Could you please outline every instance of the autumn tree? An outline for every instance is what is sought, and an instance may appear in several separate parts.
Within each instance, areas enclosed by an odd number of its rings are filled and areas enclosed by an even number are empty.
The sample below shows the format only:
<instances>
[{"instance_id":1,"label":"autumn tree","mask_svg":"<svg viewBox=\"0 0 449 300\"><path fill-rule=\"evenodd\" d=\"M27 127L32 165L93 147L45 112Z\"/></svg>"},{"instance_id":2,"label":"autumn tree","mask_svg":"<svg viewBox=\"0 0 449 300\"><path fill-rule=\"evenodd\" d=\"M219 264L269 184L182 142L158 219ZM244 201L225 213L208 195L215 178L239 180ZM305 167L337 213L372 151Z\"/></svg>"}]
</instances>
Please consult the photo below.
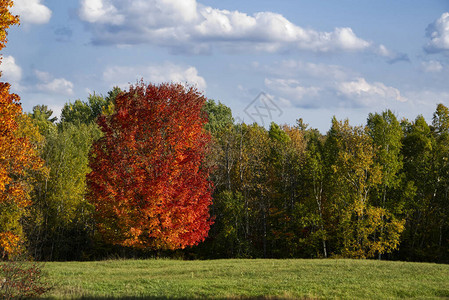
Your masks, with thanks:
<instances>
[{"instance_id":1,"label":"autumn tree","mask_svg":"<svg viewBox=\"0 0 449 300\"><path fill-rule=\"evenodd\" d=\"M211 224L209 216L209 206L211 202L211 184L208 180L209 169L203 164L210 136L204 129L206 117L202 109L206 99L195 89L176 84L147 85L140 83L130 87L129 91L118 95L115 101L115 111L112 115L99 117L98 122L104 136L94 143L90 158L91 173L87 177L90 190L88 198L95 206L98 229L106 240L114 244L138 248L173 249L196 245L206 237Z\"/></svg>"},{"instance_id":2,"label":"autumn tree","mask_svg":"<svg viewBox=\"0 0 449 300\"><path fill-rule=\"evenodd\" d=\"M5 83L0 83L0 175L0 247L3 252L3 256L11 254L17 250L24 237L22 225L20 221L26 212L25 209L31 205L31 201L30 194L33 188L32 183L37 172L42 171L42 162L38 156L37 149L38 145L30 141L29 134L35 135L36 139L40 139L40 135L35 127L33 127L27 116L22 114L17 95L9 93L9 84Z\"/></svg>"},{"instance_id":3,"label":"autumn tree","mask_svg":"<svg viewBox=\"0 0 449 300\"><path fill-rule=\"evenodd\" d=\"M13 1L11 0L0 0L0 50L4 48L6 46L7 40L7 29L11 26L17 24L19 24L19 20L18 16L15 16L10 13L10 9L13 5Z\"/></svg>"},{"instance_id":4,"label":"autumn tree","mask_svg":"<svg viewBox=\"0 0 449 300\"><path fill-rule=\"evenodd\" d=\"M341 253L345 256L361 258L371 257L379 253L387 253L397 249L404 226L404 222L394 218L390 211L374 204L370 198L370 192L376 188L382 181L382 168L376 161L376 150L365 127L351 127L348 122L339 122L334 118L331 130L329 134L329 141L335 144L335 163L332 167L334 173L333 180L337 188L332 196L338 219L338 233L341 245Z\"/></svg>"},{"instance_id":5,"label":"autumn tree","mask_svg":"<svg viewBox=\"0 0 449 300\"><path fill-rule=\"evenodd\" d=\"M0 84L0 253L1 257L8 257L19 251L19 246L23 239L23 234L22 225L20 221L25 212L25 208L31 204L30 199L30 193L32 189L31 183L33 176L33 172L40 170L42 166L42 162L37 155L37 146L30 141L27 134L38 134L37 130L33 127L26 127L31 124L22 111L19 95L10 93L10 84L2 82ZM18 23L18 17L10 14L9 10L13 3L12 1L0 0L0 49L6 46L6 42L7 30L10 26Z\"/></svg>"}]
</instances>

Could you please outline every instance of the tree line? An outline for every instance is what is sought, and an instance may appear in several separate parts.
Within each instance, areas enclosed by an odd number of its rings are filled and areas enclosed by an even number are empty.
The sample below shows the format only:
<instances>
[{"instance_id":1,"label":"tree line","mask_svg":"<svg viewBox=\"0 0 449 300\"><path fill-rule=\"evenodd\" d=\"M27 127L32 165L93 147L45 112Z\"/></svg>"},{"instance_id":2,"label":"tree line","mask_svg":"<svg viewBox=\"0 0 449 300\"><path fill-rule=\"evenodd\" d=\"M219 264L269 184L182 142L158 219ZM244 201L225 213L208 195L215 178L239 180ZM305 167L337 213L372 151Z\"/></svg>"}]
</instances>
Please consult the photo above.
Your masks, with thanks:
<instances>
[{"instance_id":1,"label":"tree line","mask_svg":"<svg viewBox=\"0 0 449 300\"><path fill-rule=\"evenodd\" d=\"M397 118L391 111L369 114L365 126L351 126L348 120L340 121L333 117L331 127L325 135L312 128L299 119L295 125L279 125L272 122L268 129L255 124L235 123L230 108L221 103L208 99L201 108L208 118L203 127L211 136L209 142L201 144L207 154L201 163L204 170L208 170L208 181L213 184L209 223L202 230L209 230L205 241L196 246L200 238L181 247L190 246L181 251L166 252L167 255L180 255L190 258L259 257L282 258L345 257L447 262L449 257L448 181L449 153L449 109L442 104L438 105L430 125L421 115L412 121ZM15 234L22 237L28 250L36 259L49 260L92 259L113 255L137 255L154 255L154 249L175 249L180 247L168 246L167 237L149 242L129 237L117 243L118 234L108 240L98 226L95 208L104 194L93 193L86 179L99 155L92 159L93 145L105 137L105 122L117 113L116 98L123 93L118 87L104 95L92 94L87 100L65 103L59 122L45 105L35 106L32 112L17 118L22 134L26 134L37 153L42 166L29 172L30 200L25 210L2 210L2 219L15 220L16 226L2 224L3 232L9 226L16 229ZM145 223L141 214L121 212L134 224L123 227L139 232L152 230ZM146 118L139 114L136 125L155 133L154 121L161 115L154 114ZM136 199L148 188L164 192L164 182L141 182L145 188L133 193ZM171 122L170 128L181 126L180 115L166 114L164 122ZM147 165L161 164L161 161L180 159L168 156L147 161ZM114 229L108 234L120 232L118 223L103 223ZM158 213L159 227L167 221L161 222L163 209ZM126 119L113 130L128 126ZM124 144L122 136L112 144ZM121 173L112 178L124 177L127 173ZM174 178L165 177L166 182L173 182ZM102 214L111 216L111 210ZM162 131L167 134L169 126ZM130 209L139 203L133 202ZM109 168L111 175L113 162Z\"/></svg>"},{"instance_id":2,"label":"tree line","mask_svg":"<svg viewBox=\"0 0 449 300\"><path fill-rule=\"evenodd\" d=\"M442 104L438 105L429 125L421 115L412 121L397 118L390 110L369 114L365 126L351 126L348 120L339 121L333 117L331 127L326 134L310 128L300 118L295 126L271 124L268 130L256 124L233 124L231 110L222 104L209 101L206 106L210 117L208 127L214 137L214 145L210 160L216 167L212 175L215 186L212 213L216 218L207 241L201 246L207 255L225 257L343 257L392 259L447 262L449 253L448 201L449 181L448 173L449 161L449 109Z\"/></svg>"}]
</instances>

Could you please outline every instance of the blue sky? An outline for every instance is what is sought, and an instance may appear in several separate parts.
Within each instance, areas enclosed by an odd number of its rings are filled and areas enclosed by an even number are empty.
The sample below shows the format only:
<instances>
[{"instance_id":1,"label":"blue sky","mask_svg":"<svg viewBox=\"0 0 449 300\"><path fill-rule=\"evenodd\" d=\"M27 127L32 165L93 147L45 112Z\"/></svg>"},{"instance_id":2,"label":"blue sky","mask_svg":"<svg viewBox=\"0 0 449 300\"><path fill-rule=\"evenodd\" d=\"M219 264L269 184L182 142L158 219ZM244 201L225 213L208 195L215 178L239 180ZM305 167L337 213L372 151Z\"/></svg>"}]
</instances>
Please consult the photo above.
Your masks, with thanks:
<instances>
[{"instance_id":1,"label":"blue sky","mask_svg":"<svg viewBox=\"0 0 449 300\"><path fill-rule=\"evenodd\" d=\"M148 82L174 81L196 85L209 98L218 100L231 107L235 118L251 123L251 113L260 103L254 100L263 91L277 110L272 115L256 120L267 124L270 120L293 125L298 117L324 133L328 130L333 114L339 119L349 118L352 125L363 125L369 113L391 109L401 118L413 119L420 113L430 122L437 103L449 104L449 0L408 1L320 0L313 1L273 0L219 1L199 0L15 0L14 12L21 16L21 26L9 30L9 42L3 52L2 79L12 83L13 91L19 94L25 111L30 111L35 104L46 104L58 114L64 103L78 99L85 100L91 92L105 94L115 85L125 88L141 78Z\"/></svg>"}]
</instances>

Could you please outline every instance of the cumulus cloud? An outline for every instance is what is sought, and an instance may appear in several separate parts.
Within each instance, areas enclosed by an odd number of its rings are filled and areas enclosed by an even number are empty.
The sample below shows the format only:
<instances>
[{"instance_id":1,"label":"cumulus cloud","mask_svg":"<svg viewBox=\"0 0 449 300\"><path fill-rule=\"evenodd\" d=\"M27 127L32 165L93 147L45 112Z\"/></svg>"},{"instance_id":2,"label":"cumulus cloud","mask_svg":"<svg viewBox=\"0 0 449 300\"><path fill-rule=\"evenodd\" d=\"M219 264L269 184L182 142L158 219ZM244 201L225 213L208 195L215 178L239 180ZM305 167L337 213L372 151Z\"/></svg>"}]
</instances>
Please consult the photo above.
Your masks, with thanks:
<instances>
[{"instance_id":1,"label":"cumulus cloud","mask_svg":"<svg viewBox=\"0 0 449 300\"><path fill-rule=\"evenodd\" d=\"M407 101L407 98L401 95L400 91L394 87L388 86L380 82L370 82L355 72L349 70L337 65L318 64L293 60L285 60L268 67L264 70L272 76L265 79L264 83L266 88L275 95L277 99L284 99L284 102L288 101L293 106L305 108L311 108L326 107L330 108L341 107L369 107L373 105L399 103ZM255 68L262 68L260 65Z\"/></svg>"},{"instance_id":2,"label":"cumulus cloud","mask_svg":"<svg viewBox=\"0 0 449 300\"><path fill-rule=\"evenodd\" d=\"M93 23L119 25L125 21L124 16L119 14L117 8L111 4L107 1L99 0L83 0L81 5L80 16L83 20Z\"/></svg>"},{"instance_id":3,"label":"cumulus cloud","mask_svg":"<svg viewBox=\"0 0 449 300\"><path fill-rule=\"evenodd\" d=\"M74 86L73 83L63 78L55 78L50 73L37 70L34 71L34 76L31 76L22 80L22 69L16 62L15 58L12 56L3 56L0 66L0 70L2 73L1 79L12 84L12 87L15 92L34 92L39 91L46 94L65 95L72 95Z\"/></svg>"},{"instance_id":4,"label":"cumulus cloud","mask_svg":"<svg viewBox=\"0 0 449 300\"><path fill-rule=\"evenodd\" d=\"M79 12L79 17L88 24L93 33L93 44L134 44L145 43L168 47L173 51L200 53L210 52L215 45L224 49L236 51L250 49L254 51L273 52L288 50L306 50L316 52L355 51L368 51L391 59L394 54L383 46L382 51L374 44L359 37L348 27L340 27L328 32L322 32L311 29L306 29L292 23L282 15L271 12L261 12L251 15L241 12L218 9L203 5L194 0L135 0L131 1L109 0L82 0Z\"/></svg>"},{"instance_id":5,"label":"cumulus cloud","mask_svg":"<svg viewBox=\"0 0 449 300\"><path fill-rule=\"evenodd\" d=\"M53 94L72 95L74 86L73 83L63 78L54 78L50 73L36 70L35 75L39 83L36 84L36 87L39 91L48 93Z\"/></svg>"},{"instance_id":6,"label":"cumulus cloud","mask_svg":"<svg viewBox=\"0 0 449 300\"><path fill-rule=\"evenodd\" d=\"M48 7L41 3L41 0L15 0L14 5L12 9L12 13L20 16L20 21L25 24L29 23L30 24L44 24L49 22L52 14L52 12Z\"/></svg>"},{"instance_id":7,"label":"cumulus cloud","mask_svg":"<svg viewBox=\"0 0 449 300\"><path fill-rule=\"evenodd\" d=\"M384 85L383 83L379 82L368 83L364 78L358 78L352 81L341 82L336 85L336 90L343 95L351 99L359 100L358 103L367 105L386 100L389 101L393 100L395 101L404 102L408 100L404 97L403 97L398 89Z\"/></svg>"},{"instance_id":8,"label":"cumulus cloud","mask_svg":"<svg viewBox=\"0 0 449 300\"><path fill-rule=\"evenodd\" d=\"M426 30L426 34L430 41L426 44L425 49L427 52L431 53L445 51L449 50L449 12L445 12L435 21L428 26Z\"/></svg>"},{"instance_id":9,"label":"cumulus cloud","mask_svg":"<svg viewBox=\"0 0 449 300\"><path fill-rule=\"evenodd\" d=\"M433 73L440 72L443 70L443 66L439 61L431 60L429 61L423 61L421 64L422 70L429 73L431 72Z\"/></svg>"},{"instance_id":10,"label":"cumulus cloud","mask_svg":"<svg viewBox=\"0 0 449 300\"><path fill-rule=\"evenodd\" d=\"M112 66L107 68L103 73L103 79L107 82L113 85L118 85L123 88L127 88L130 83L134 83L141 79L157 83L170 82L193 85L202 90L206 89L207 85L205 79L199 75L197 69L194 67L189 66L185 67L170 63L166 63L159 65L152 65L135 67L123 66Z\"/></svg>"},{"instance_id":11,"label":"cumulus cloud","mask_svg":"<svg viewBox=\"0 0 449 300\"><path fill-rule=\"evenodd\" d=\"M22 70L20 66L16 64L15 58L12 56L3 56L1 62L0 66L0 70L2 73L2 81L3 79L6 81L13 83L19 83L22 77Z\"/></svg>"}]
</instances>

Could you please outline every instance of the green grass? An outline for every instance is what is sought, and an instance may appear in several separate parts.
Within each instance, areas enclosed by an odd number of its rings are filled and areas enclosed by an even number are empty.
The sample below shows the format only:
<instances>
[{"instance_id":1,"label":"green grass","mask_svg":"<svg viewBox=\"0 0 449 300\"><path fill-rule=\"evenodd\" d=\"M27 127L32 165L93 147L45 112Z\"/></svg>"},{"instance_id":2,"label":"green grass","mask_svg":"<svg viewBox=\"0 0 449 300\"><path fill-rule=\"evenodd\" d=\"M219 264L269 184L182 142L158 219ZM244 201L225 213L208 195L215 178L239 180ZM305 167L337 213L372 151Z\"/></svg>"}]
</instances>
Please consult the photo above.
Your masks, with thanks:
<instances>
[{"instance_id":1,"label":"green grass","mask_svg":"<svg viewBox=\"0 0 449 300\"><path fill-rule=\"evenodd\" d=\"M361 260L330 259L326 260L240 260L183 261L175 260L115 260L91 262L48 262L43 267L54 287L46 296L52 299L109 299L113 298L130 299L178 299L201 298L230 299L333 299L390 299L394 298L419 299L449 298L449 265Z\"/></svg>"}]
</instances>

